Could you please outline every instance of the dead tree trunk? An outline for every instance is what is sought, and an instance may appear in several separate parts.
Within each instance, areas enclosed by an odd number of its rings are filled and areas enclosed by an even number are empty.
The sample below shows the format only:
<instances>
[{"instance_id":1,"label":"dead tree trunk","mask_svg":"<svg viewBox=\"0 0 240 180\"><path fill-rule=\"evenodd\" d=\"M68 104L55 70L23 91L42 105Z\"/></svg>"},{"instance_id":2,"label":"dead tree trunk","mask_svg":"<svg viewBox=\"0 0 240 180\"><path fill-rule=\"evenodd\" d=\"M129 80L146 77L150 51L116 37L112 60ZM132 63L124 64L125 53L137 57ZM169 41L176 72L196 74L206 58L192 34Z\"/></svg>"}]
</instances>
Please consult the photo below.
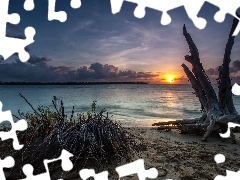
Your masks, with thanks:
<instances>
[{"instance_id":1,"label":"dead tree trunk","mask_svg":"<svg viewBox=\"0 0 240 180\"><path fill-rule=\"evenodd\" d=\"M221 65L219 68L219 80L218 78L219 90L218 97L219 101L219 105L222 110L224 114L236 115L238 114L234 106L232 96L231 88L232 88L231 84L231 80L229 76L230 72L229 71L229 65L231 61L230 55L231 55L232 48L234 44L234 42L235 36L232 36L233 33L236 27L237 27L238 21L239 20L235 19L234 18L231 30L229 34L228 41L226 45L225 50L222 67Z\"/></svg>"},{"instance_id":2,"label":"dead tree trunk","mask_svg":"<svg viewBox=\"0 0 240 180\"><path fill-rule=\"evenodd\" d=\"M205 72L203 67L200 61L199 53L197 48L190 35L187 31L184 24L183 30L183 34L185 37L189 47L190 51L190 55L185 55L185 60L192 64L192 72L184 63L182 66L188 78L191 83L197 97L198 97L201 104L203 115L199 120L198 124L208 125L206 132L204 135L203 140L207 140L207 138L213 130L222 126L226 126L227 122L240 122L240 117L237 112L234 106L232 96L231 87L231 83L229 67L231 51L234 43L234 37L232 35L238 23L238 19L234 18L232 26L226 46L222 65L219 69L219 75L218 82L219 86L218 98L215 92L208 77Z\"/></svg>"}]
</instances>

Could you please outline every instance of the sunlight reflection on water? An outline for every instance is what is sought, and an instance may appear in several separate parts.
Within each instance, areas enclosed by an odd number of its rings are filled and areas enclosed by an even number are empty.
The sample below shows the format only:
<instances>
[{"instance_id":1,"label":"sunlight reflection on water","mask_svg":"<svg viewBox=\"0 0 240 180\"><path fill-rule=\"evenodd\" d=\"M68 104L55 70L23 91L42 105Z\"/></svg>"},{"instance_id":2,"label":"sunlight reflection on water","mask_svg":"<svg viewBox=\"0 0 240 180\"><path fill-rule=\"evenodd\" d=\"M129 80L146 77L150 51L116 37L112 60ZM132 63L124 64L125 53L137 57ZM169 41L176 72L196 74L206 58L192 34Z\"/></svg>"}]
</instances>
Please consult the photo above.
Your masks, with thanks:
<instances>
[{"instance_id":1,"label":"sunlight reflection on water","mask_svg":"<svg viewBox=\"0 0 240 180\"><path fill-rule=\"evenodd\" d=\"M11 110L13 114L17 114L18 109L24 112L32 110L20 96L19 93L25 96L28 100L35 108L40 104L41 104L53 107L52 103L53 95L63 100L66 112L70 117L72 106L75 106L75 112L84 112L91 111L91 104L95 99L97 102L97 111L101 111L104 107L109 113L109 115L113 115L113 119L120 121L126 126L151 126L152 123L160 121L164 121L180 119L195 118L199 117L201 115L200 110L200 104L197 98L192 92L193 92L191 85L158 85L146 84L136 85L132 84L128 85L117 84L119 85L88 85L66 86L0 86L0 99L3 103L3 110ZM236 108L240 113L240 97L234 96Z\"/></svg>"}]
</instances>

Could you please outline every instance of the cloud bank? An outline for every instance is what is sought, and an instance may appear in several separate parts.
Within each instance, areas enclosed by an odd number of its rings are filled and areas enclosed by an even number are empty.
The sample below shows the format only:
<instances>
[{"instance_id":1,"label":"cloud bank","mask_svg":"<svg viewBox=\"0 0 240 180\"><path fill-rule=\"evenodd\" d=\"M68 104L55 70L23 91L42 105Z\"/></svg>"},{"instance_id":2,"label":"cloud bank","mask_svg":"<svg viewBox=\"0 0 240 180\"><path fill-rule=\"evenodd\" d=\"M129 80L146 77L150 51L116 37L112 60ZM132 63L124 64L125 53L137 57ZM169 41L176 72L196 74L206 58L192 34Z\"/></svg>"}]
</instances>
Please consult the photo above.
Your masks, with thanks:
<instances>
[{"instance_id":1,"label":"cloud bank","mask_svg":"<svg viewBox=\"0 0 240 180\"><path fill-rule=\"evenodd\" d=\"M239 82L240 82L240 60L236 60L232 62L230 68L230 74L232 81L232 83ZM216 82L216 78L218 78L219 74L219 67L214 67L216 68L210 68L205 71L206 73L209 77L211 81L211 82L215 83Z\"/></svg>"},{"instance_id":2,"label":"cloud bank","mask_svg":"<svg viewBox=\"0 0 240 180\"><path fill-rule=\"evenodd\" d=\"M31 56L28 62L23 63L18 59L10 63L6 63L1 59L0 66L0 81L5 82L67 82L102 81L149 81L153 79L158 76L158 74L154 74L150 72L137 72L133 70L129 70L125 71L123 70L119 70L117 66L107 64L103 65L103 64L97 62L92 64L88 67L84 66L77 68L65 66L54 66L48 65L51 59L44 57Z\"/></svg>"}]
</instances>

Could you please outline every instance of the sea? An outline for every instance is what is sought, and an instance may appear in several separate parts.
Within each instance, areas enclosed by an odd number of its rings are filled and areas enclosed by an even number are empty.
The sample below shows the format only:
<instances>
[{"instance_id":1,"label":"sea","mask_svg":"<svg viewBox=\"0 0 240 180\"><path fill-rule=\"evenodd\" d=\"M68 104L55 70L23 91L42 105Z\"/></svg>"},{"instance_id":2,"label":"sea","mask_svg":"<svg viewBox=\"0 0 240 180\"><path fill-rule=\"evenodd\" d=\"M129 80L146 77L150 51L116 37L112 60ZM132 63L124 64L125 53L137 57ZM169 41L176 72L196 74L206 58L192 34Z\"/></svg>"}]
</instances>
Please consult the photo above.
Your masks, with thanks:
<instances>
[{"instance_id":1,"label":"sea","mask_svg":"<svg viewBox=\"0 0 240 180\"><path fill-rule=\"evenodd\" d=\"M65 112L68 118L71 116L72 109L74 105L74 116L76 117L77 113L83 113L85 114L92 111L92 102L96 100L96 112L99 112L105 108L108 115L110 117L115 121L119 122L124 126L150 126L154 123L158 122L193 118L197 118L201 116L201 107L198 99L194 93L191 85L183 85L169 84L165 85L161 84L102 84L98 85L0 85L0 100L3 105L3 111L10 110L14 115L18 115L18 109L22 112L32 112L33 110L25 100L19 94L20 92L35 109L40 105L48 106L54 110L54 107L52 101L54 96L63 101ZM238 95L233 97L237 111L240 112L240 98ZM217 85L213 85L213 86L217 93Z\"/></svg>"}]
</instances>

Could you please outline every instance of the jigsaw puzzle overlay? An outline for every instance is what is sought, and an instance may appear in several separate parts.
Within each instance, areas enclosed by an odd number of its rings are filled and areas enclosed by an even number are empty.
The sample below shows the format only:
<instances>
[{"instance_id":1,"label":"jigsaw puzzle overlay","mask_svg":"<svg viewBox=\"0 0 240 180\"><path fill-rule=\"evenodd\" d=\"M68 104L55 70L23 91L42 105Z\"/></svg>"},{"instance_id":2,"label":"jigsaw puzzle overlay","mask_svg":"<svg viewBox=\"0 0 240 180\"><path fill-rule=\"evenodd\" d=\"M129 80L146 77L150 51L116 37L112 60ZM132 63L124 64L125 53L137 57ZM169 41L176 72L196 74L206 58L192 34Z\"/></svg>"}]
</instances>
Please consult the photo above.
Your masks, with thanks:
<instances>
[{"instance_id":1,"label":"jigsaw puzzle overlay","mask_svg":"<svg viewBox=\"0 0 240 180\"><path fill-rule=\"evenodd\" d=\"M160 11L162 12L162 16L160 22L163 25L167 25L171 22L171 18L169 14L168 15L168 11L182 6L184 7L186 11L188 16L192 21L197 28L202 29L207 25L207 21L203 18L197 16L202 7L205 2L208 2L220 8L220 10L215 14L214 19L218 22L223 22L227 13L231 15L239 20L240 19L237 15L236 12L237 10L240 6L240 1L236 0L228 0L230 1L222 0L193 0L195 1L189 0L171 0L165 1L161 0L155 1L157 0L146 0L148 1L140 0L111 0L112 13L115 14L120 12L122 6L124 1L125 1L137 4L137 6L134 12L135 17L139 18L143 18L145 15L145 8L148 8ZM239 33L240 29L240 25L239 23L233 34L233 36L235 36Z\"/></svg>"},{"instance_id":2,"label":"jigsaw puzzle overlay","mask_svg":"<svg viewBox=\"0 0 240 180\"><path fill-rule=\"evenodd\" d=\"M216 176L214 180L238 180L240 176L240 171L237 172L226 170L226 176L224 176L220 175ZM226 162L225 161L225 156L221 154L217 154L214 159L215 159L215 161L217 164L222 163Z\"/></svg>"},{"instance_id":3,"label":"jigsaw puzzle overlay","mask_svg":"<svg viewBox=\"0 0 240 180\"><path fill-rule=\"evenodd\" d=\"M69 171L73 169L73 164L69 157L73 157L73 154L63 149L61 155L57 158L49 160L44 159L43 163L47 172L37 175L33 175L33 166L30 164L25 164L23 167L23 172L26 176L25 180L51 180L49 171L48 164L56 161L61 160L61 166L64 171ZM2 141L9 139L13 139L13 148L16 150L20 150L25 145L20 145L17 136L16 131L23 131L27 129L27 124L26 120L22 119L15 122L13 120L12 115L10 110L3 112L2 109L2 104L0 100L0 123L7 121L11 124L11 130L7 132L3 131L0 131L0 137ZM128 176L133 174L137 174L140 180L144 180L147 178L155 178L158 176L158 172L156 168L152 168L148 170L145 170L143 158L136 161L122 166L115 169L119 173L119 177L123 177ZM82 169L79 173L80 177L84 180L86 180L91 177L93 177L97 180L108 180L108 172L106 171L102 172L98 174L95 173L94 169ZM4 175L3 168L12 168L15 164L14 158L10 156L0 160L0 180L5 180L6 179Z\"/></svg>"},{"instance_id":4,"label":"jigsaw puzzle overlay","mask_svg":"<svg viewBox=\"0 0 240 180\"><path fill-rule=\"evenodd\" d=\"M240 171L235 172L233 171L226 170L226 176L219 175L215 177L215 180L235 180L239 179L240 175ZM240 124L235 123L231 122L228 123L228 128L226 133L222 134L220 132L220 136L223 138L229 138L230 136L231 128L238 127L240 127ZM217 164L222 163L226 162L225 161L225 156L221 154L217 154L214 159ZM235 95L240 95L240 86L236 83L235 83L232 88L232 93Z\"/></svg>"},{"instance_id":5,"label":"jigsaw puzzle overlay","mask_svg":"<svg viewBox=\"0 0 240 180\"><path fill-rule=\"evenodd\" d=\"M26 39L21 39L17 38L9 37L6 36L6 31L7 23L14 24L19 24L21 18L20 18L19 14L13 13L15 14L8 14L9 4L9 0L1 0L0 3L0 17L1 15L0 22L0 55L2 55L5 60L11 56L16 53L18 53L19 58L22 62L26 62L30 57L29 53L25 50L26 47L34 42L34 37L36 32L34 28L32 27L27 27L25 30L25 35ZM67 19L67 13L63 11L56 12L55 9L56 0L48 0L48 21L57 20L61 22L65 22ZM35 0L25 0L25 2L23 6L26 11L31 11L35 8L34 1ZM70 4L72 8L76 9L81 7L81 1L79 0L71 0Z\"/></svg>"},{"instance_id":6,"label":"jigsaw puzzle overlay","mask_svg":"<svg viewBox=\"0 0 240 180\"><path fill-rule=\"evenodd\" d=\"M205 2L208 2L220 8L220 10L215 14L214 19L218 22L223 22L227 13L240 20L235 11L240 7L240 1L236 0L197 0L193 1L189 0L175 0L163 1L149 0L145 1L141 0L125 0L126 1L137 4L134 14L137 18L143 18L145 15L145 8L150 8L155 10L162 11L162 15L160 23L163 25L167 25L171 22L171 18L168 13L168 11L176 8L182 6L184 7L189 17L197 28L202 29L207 25L207 21L203 18L197 16L202 7ZM4 58L5 60L15 53L18 53L19 58L22 62L26 62L29 58L29 54L25 49L26 47L34 42L34 37L36 32L33 27L27 27L25 30L26 39L22 39L6 37L6 27L7 23L18 24L21 18L18 14L8 14L9 0L0 0L0 17L1 15L0 24L0 53ZM2 112L2 104L0 101L0 123L7 120L11 125L12 129L8 132L0 132L0 137L2 141L9 139L13 139L13 147L15 150L19 150L25 145L20 145L15 131L23 131L27 129L27 124L24 119L14 122L10 111ZM70 159L73 155L67 151L63 149L61 154L58 159L46 160L43 162L47 172L39 175L33 175L33 165L27 164L23 167L23 171L29 180L39 179L50 179L48 164L58 160L62 160L62 167L64 171L68 171L72 169L73 165ZM143 158L136 161L116 168L120 178L137 173L139 180L144 180L147 178L156 178L158 174L157 170L153 168L145 171ZM56 0L48 0L48 21L57 20L64 23L67 19L67 13L63 11L56 12L55 10ZM108 172L106 171L96 174L93 169L84 169L79 172L79 176L83 179L88 179L89 177L93 177L97 180L108 180ZM14 166L14 159L11 157L7 157L3 159L0 159L1 165L0 180L5 179L3 168L9 168ZM120 13L124 0L111 0L112 14ZM215 180L224 179L239 179L240 171L237 172L227 171L227 176L217 176ZM34 0L26 0L23 6L26 11L31 11L35 9ZM228 131L224 134L219 134L226 139L230 134L230 129L240 125L235 123L228 123ZM75 9L82 7L81 6L81 0L70 0L70 6ZM225 159L224 155L218 153L215 157L216 163L223 163ZM240 95L240 85L235 84L232 90L233 94ZM238 35L240 29L240 25L239 23L233 34L234 36Z\"/></svg>"},{"instance_id":7,"label":"jigsaw puzzle overlay","mask_svg":"<svg viewBox=\"0 0 240 180\"><path fill-rule=\"evenodd\" d=\"M238 19L240 19L237 15L236 12L240 5L240 1L232 0L197 0L193 1L189 0L176 0L162 1L150 0L146 1L138 0L110 0L113 14L120 12L122 6L124 1L126 1L137 4L134 14L137 18L143 18L145 15L145 8L150 8L155 10L162 11L161 24L163 25L167 25L171 22L171 18L168 13L168 11L182 6L184 7L187 13L188 17L192 20L194 24L197 28L201 29L205 28L207 23L205 19L197 16L204 3L208 2L220 8L220 10L215 14L214 19L218 22L223 22L227 13L233 16ZM2 0L0 3L0 13L1 17L0 22L0 53L4 58L5 60L15 53L19 53L19 58L22 62L26 62L29 58L29 53L25 49L26 47L34 42L35 29L32 27L26 27L25 32L26 39L22 39L6 37L6 25L8 22L12 24L18 24L20 21L20 16L17 14L8 14L9 0ZM67 13L63 11L56 12L55 10L56 0L48 0L48 21L57 20L64 23L67 19ZM35 8L34 0L25 0L24 6L23 6L26 11L31 11ZM70 0L70 6L75 9L82 7L81 6L81 0ZM233 34L235 36L239 33L240 29L240 23L235 30Z\"/></svg>"},{"instance_id":8,"label":"jigsaw puzzle overlay","mask_svg":"<svg viewBox=\"0 0 240 180\"><path fill-rule=\"evenodd\" d=\"M6 37L6 29L7 23L16 24L20 23L20 16L17 14L8 14L9 2L9 0L1 0L0 3L0 43L0 56L1 54L5 60L15 53L18 53L19 57L19 58L22 62L26 62L29 58L30 57L28 53L26 52L25 47L34 42L33 38L34 38L35 33L35 29L32 27L28 27L25 29L25 33L26 39L21 39L9 37Z\"/></svg>"}]
</instances>

